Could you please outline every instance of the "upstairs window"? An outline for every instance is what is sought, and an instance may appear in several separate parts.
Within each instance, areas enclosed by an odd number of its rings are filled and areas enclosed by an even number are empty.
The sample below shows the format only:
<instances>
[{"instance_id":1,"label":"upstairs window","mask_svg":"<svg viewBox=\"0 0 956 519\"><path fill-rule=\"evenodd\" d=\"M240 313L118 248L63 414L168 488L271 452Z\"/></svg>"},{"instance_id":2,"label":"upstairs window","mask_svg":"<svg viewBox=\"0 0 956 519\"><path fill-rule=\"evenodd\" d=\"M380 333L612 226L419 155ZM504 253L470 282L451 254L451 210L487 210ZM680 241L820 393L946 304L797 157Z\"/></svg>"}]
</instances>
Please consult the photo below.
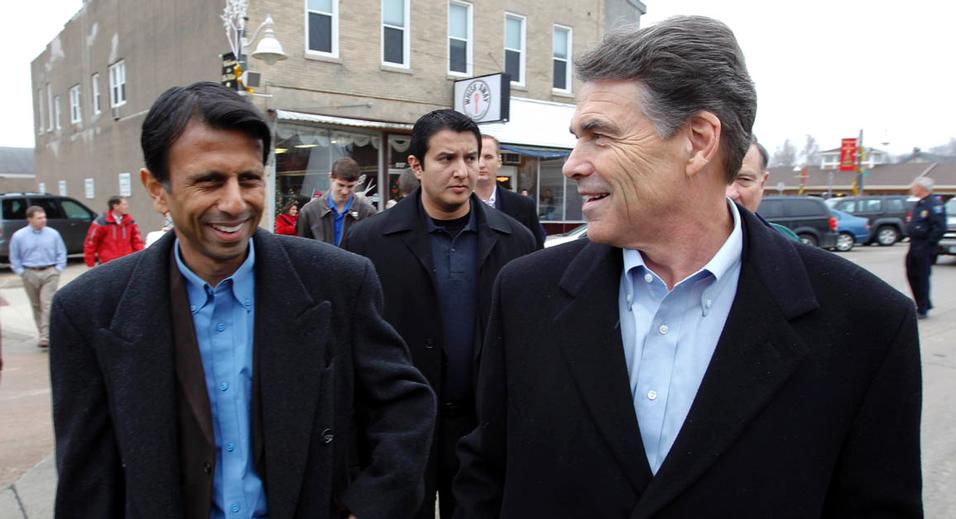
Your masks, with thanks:
<instances>
[{"instance_id":1,"label":"upstairs window","mask_svg":"<svg viewBox=\"0 0 956 519\"><path fill-rule=\"evenodd\" d=\"M93 114L95 115L100 114L102 110L101 103L100 91L99 86L99 73L94 73L91 77L91 91Z\"/></svg>"},{"instance_id":2,"label":"upstairs window","mask_svg":"<svg viewBox=\"0 0 956 519\"><path fill-rule=\"evenodd\" d=\"M458 1L450 1L448 9L448 37L449 41L448 54L449 63L448 72L452 74L472 75L472 4Z\"/></svg>"},{"instance_id":3,"label":"upstairs window","mask_svg":"<svg viewBox=\"0 0 956 519\"><path fill-rule=\"evenodd\" d=\"M48 118L47 127L47 131L52 131L54 126L54 101L51 84L47 83L46 85L47 107L47 114Z\"/></svg>"},{"instance_id":4,"label":"upstairs window","mask_svg":"<svg viewBox=\"0 0 956 519\"><path fill-rule=\"evenodd\" d=\"M571 48L571 28L555 25L553 31L553 89L560 92L571 92L571 68L570 64Z\"/></svg>"},{"instance_id":5,"label":"upstairs window","mask_svg":"<svg viewBox=\"0 0 956 519\"><path fill-rule=\"evenodd\" d=\"M504 40L505 60L505 72L510 74L512 83L523 86L525 82L525 34L526 18L518 15L510 14L505 14L505 36Z\"/></svg>"},{"instance_id":6,"label":"upstairs window","mask_svg":"<svg viewBox=\"0 0 956 519\"><path fill-rule=\"evenodd\" d=\"M38 134L43 134L44 130L44 124L45 118L44 111L43 92L43 88L38 88L37 91L38 125Z\"/></svg>"},{"instance_id":7,"label":"upstairs window","mask_svg":"<svg viewBox=\"0 0 956 519\"><path fill-rule=\"evenodd\" d=\"M60 96L56 96L54 99L55 126L56 130L61 130L61 109Z\"/></svg>"},{"instance_id":8,"label":"upstairs window","mask_svg":"<svg viewBox=\"0 0 956 519\"><path fill-rule=\"evenodd\" d=\"M81 94L80 85L76 84L70 88L70 119L72 124L80 123L82 118L81 113Z\"/></svg>"},{"instance_id":9,"label":"upstairs window","mask_svg":"<svg viewBox=\"0 0 956 519\"><path fill-rule=\"evenodd\" d=\"M409 68L409 9L408 0L382 0L382 64Z\"/></svg>"},{"instance_id":10,"label":"upstairs window","mask_svg":"<svg viewBox=\"0 0 956 519\"><path fill-rule=\"evenodd\" d=\"M334 57L338 57L338 0L306 0L307 20L307 52Z\"/></svg>"},{"instance_id":11,"label":"upstairs window","mask_svg":"<svg viewBox=\"0 0 956 519\"><path fill-rule=\"evenodd\" d=\"M110 95L110 101L111 107L123 106L126 102L126 94L125 85L126 81L125 72L125 61L119 61L109 67Z\"/></svg>"}]
</instances>

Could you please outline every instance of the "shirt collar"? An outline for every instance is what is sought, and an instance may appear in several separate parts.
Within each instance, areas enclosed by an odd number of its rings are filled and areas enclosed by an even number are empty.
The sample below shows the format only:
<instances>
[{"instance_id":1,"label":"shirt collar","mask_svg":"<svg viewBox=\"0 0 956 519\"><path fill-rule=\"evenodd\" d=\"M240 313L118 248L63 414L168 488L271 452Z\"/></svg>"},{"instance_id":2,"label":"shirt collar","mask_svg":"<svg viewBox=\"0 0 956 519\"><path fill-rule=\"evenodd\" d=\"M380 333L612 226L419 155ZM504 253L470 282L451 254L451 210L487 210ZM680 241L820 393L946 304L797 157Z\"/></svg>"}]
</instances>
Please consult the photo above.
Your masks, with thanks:
<instances>
[{"instance_id":1,"label":"shirt collar","mask_svg":"<svg viewBox=\"0 0 956 519\"><path fill-rule=\"evenodd\" d=\"M231 292L236 300L240 304L245 307L247 311L251 310L254 296L254 276L255 250L253 239L250 237L247 257L234 273L221 281L216 288L223 286L228 282L231 287ZM176 238L174 246L176 265L186 281L187 292L189 296L192 313L198 312L208 301L209 296L215 289L203 280L185 265L181 257L179 239Z\"/></svg>"},{"instance_id":2,"label":"shirt collar","mask_svg":"<svg viewBox=\"0 0 956 519\"><path fill-rule=\"evenodd\" d=\"M433 220L422 207L422 214L424 218L427 231L430 233L438 232L444 230L436 224ZM462 229L462 231L466 231L477 232L477 226L475 213L476 213L474 205L469 212L467 224Z\"/></svg>"},{"instance_id":3,"label":"shirt collar","mask_svg":"<svg viewBox=\"0 0 956 519\"><path fill-rule=\"evenodd\" d=\"M484 203L491 207L496 207L497 184L497 181L496 184L493 188L492 192L490 196L487 200L482 200Z\"/></svg>"},{"instance_id":4,"label":"shirt collar","mask_svg":"<svg viewBox=\"0 0 956 519\"><path fill-rule=\"evenodd\" d=\"M335 216L342 215L348 213L352 204L356 195L350 195L348 200L341 213L339 213L335 205L333 198L330 193L330 195L327 199L327 204L329 208Z\"/></svg>"}]
</instances>

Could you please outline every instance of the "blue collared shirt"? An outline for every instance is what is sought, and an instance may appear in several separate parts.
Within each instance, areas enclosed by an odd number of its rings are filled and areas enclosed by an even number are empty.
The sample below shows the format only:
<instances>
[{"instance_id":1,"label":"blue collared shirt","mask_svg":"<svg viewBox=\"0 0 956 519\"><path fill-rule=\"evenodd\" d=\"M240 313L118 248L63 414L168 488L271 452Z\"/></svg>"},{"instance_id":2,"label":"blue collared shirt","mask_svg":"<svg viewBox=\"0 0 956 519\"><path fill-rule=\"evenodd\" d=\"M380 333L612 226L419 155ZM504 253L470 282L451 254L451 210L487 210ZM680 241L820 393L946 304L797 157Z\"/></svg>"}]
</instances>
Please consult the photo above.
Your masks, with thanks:
<instances>
[{"instance_id":1,"label":"blue collared shirt","mask_svg":"<svg viewBox=\"0 0 956 519\"><path fill-rule=\"evenodd\" d=\"M254 244L250 238L248 257L233 274L212 288L186 266L181 257L178 238L175 245L177 267L184 277L203 367L211 411L216 447L216 458L210 518L215 519L268 517L267 502L263 486L254 466L251 432L251 407L253 384L253 355L255 283L253 266L255 261Z\"/></svg>"},{"instance_id":2,"label":"blue collared shirt","mask_svg":"<svg viewBox=\"0 0 956 519\"><path fill-rule=\"evenodd\" d=\"M336 246L340 245L343 233L344 221L344 217L349 211L355 197L352 194L340 214L337 210L331 194L326 201L333 215L333 222L334 242Z\"/></svg>"},{"instance_id":3,"label":"blue collared shirt","mask_svg":"<svg viewBox=\"0 0 956 519\"><path fill-rule=\"evenodd\" d=\"M734 224L732 232L711 260L698 271L678 283L670 291L658 275L647 267L640 252L632 249L624 249L624 269L620 282L619 303L622 337L632 396L646 455L652 472L656 474L673 444L686 418L714 352L734 300L740 272L742 248L742 234L739 214L733 203L728 203Z\"/></svg>"},{"instance_id":4,"label":"blue collared shirt","mask_svg":"<svg viewBox=\"0 0 956 519\"><path fill-rule=\"evenodd\" d=\"M59 232L45 225L38 231L29 225L14 232L10 240L9 249L9 259L11 268L16 275L21 275L26 267L40 267L55 266L57 270L62 272L66 265L67 255L65 245Z\"/></svg>"}]
</instances>

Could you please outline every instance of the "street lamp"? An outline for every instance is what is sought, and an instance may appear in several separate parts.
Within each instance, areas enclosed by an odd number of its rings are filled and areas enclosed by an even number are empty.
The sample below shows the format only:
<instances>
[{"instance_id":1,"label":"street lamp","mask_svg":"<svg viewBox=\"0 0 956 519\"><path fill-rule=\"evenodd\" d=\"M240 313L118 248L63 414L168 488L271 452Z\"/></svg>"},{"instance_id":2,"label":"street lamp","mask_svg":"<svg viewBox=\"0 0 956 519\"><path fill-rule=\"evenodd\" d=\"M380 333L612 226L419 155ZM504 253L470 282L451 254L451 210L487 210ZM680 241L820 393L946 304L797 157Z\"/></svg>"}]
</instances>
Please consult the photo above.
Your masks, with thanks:
<instances>
[{"instance_id":1,"label":"street lamp","mask_svg":"<svg viewBox=\"0 0 956 519\"><path fill-rule=\"evenodd\" d=\"M246 15L247 0L227 0L222 16L228 42L237 62L243 71L247 70L244 49L259 39L258 45L250 55L254 58L259 59L270 65L287 58L280 42L276 39L274 29L274 22L270 14L264 20L249 39L245 37L245 26L248 19ZM258 39L261 31L262 37Z\"/></svg>"}]
</instances>

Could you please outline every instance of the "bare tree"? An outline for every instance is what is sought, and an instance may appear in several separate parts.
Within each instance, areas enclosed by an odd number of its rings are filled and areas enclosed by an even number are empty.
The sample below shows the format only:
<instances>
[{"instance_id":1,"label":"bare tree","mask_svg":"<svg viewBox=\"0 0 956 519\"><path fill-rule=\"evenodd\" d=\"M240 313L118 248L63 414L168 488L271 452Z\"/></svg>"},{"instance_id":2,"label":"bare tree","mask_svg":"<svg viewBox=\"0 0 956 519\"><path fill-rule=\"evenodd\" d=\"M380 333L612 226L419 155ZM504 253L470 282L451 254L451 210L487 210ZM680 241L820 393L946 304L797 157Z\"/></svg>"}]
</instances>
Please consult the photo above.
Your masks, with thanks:
<instances>
[{"instance_id":1,"label":"bare tree","mask_svg":"<svg viewBox=\"0 0 956 519\"><path fill-rule=\"evenodd\" d=\"M797 161L797 150L788 137L784 142L782 146L776 148L771 159L771 166L784 166L791 167L795 165Z\"/></svg>"},{"instance_id":2,"label":"bare tree","mask_svg":"<svg viewBox=\"0 0 956 519\"><path fill-rule=\"evenodd\" d=\"M803 166L818 166L820 163L819 147L814 137L808 134L807 133L805 143L802 151L800 155L801 161Z\"/></svg>"}]
</instances>

